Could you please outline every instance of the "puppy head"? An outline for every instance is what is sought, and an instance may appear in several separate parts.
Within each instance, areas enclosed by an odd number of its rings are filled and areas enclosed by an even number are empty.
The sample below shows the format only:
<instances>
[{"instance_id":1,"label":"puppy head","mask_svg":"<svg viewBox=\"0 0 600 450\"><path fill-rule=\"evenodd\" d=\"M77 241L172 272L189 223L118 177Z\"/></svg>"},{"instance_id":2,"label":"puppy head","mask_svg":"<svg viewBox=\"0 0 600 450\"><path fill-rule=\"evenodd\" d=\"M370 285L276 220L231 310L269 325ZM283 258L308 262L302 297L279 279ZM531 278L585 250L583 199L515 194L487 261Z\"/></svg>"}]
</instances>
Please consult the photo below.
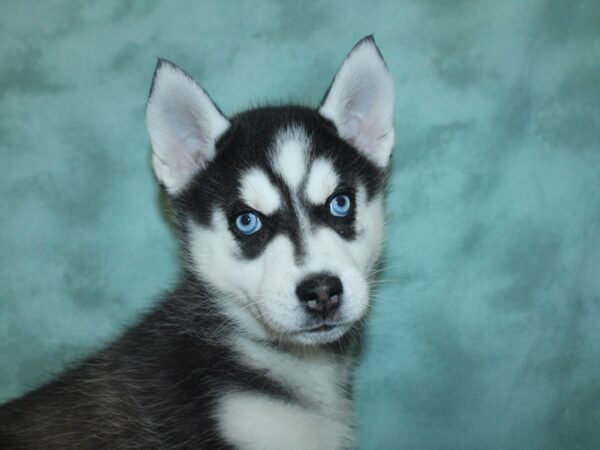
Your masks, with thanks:
<instances>
[{"instance_id":1,"label":"puppy head","mask_svg":"<svg viewBox=\"0 0 600 450\"><path fill-rule=\"evenodd\" d=\"M177 66L163 60L158 62L146 111L146 119L153 150L152 162L157 178L166 190L183 225L191 269L200 280L218 292L220 306L243 327L262 336L308 344L328 343L337 340L365 315L369 301L369 280L381 250L384 222L383 204L386 185L386 174L394 139L392 118L394 99L392 79L372 38L365 38L357 44L343 63L318 109L293 106L252 109L227 119L203 90Z\"/></svg>"}]
</instances>

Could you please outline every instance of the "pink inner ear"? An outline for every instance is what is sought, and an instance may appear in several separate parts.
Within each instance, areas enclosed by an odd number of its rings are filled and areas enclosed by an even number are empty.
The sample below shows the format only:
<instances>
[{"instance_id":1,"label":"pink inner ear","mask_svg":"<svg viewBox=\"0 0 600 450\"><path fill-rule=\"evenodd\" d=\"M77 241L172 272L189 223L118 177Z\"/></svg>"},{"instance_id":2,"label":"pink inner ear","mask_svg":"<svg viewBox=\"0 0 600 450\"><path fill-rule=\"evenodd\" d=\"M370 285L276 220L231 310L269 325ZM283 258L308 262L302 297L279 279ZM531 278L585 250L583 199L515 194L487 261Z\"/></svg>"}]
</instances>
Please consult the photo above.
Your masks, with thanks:
<instances>
[{"instance_id":1,"label":"pink inner ear","mask_svg":"<svg viewBox=\"0 0 600 450\"><path fill-rule=\"evenodd\" d=\"M394 141L393 123L394 89L391 76L373 40L359 42L344 62L337 74L320 109L321 114L335 123L341 136L377 165L383 166L387 165Z\"/></svg>"},{"instance_id":2,"label":"pink inner ear","mask_svg":"<svg viewBox=\"0 0 600 450\"><path fill-rule=\"evenodd\" d=\"M158 67L155 75L154 86L146 108L146 121L149 131L156 162L154 166L157 176L171 193L177 193L199 171L203 169L214 156L214 141L228 128L229 123L205 92L179 68L170 64L163 64Z\"/></svg>"},{"instance_id":3,"label":"pink inner ear","mask_svg":"<svg viewBox=\"0 0 600 450\"><path fill-rule=\"evenodd\" d=\"M354 114L344 123L343 137L354 146L358 149L366 152L370 151L374 143L374 136L371 136L376 130L371 126L368 114L362 116L358 114Z\"/></svg>"},{"instance_id":4,"label":"pink inner ear","mask_svg":"<svg viewBox=\"0 0 600 450\"><path fill-rule=\"evenodd\" d=\"M204 140L196 136L191 131L187 136L183 136L179 139L181 142L181 146L186 149L182 153L185 155L180 164L186 164L194 167L194 169L200 169L204 168L208 160L209 155L213 153L210 149L212 144L204 141Z\"/></svg>"}]
</instances>

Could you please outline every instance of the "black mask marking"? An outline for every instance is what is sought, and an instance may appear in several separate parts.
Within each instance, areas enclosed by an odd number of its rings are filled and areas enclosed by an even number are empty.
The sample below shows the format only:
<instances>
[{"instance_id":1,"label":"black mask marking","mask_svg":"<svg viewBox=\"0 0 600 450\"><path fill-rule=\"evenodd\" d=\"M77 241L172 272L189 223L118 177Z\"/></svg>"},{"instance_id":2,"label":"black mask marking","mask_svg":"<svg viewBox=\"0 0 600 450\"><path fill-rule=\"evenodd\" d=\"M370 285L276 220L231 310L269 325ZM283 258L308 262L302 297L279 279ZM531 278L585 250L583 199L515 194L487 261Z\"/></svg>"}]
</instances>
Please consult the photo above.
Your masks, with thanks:
<instances>
[{"instance_id":1,"label":"black mask marking","mask_svg":"<svg viewBox=\"0 0 600 450\"><path fill-rule=\"evenodd\" d=\"M300 219L294 205L291 192L284 180L271 169L273 149L279 132L296 126L306 132L311 142L311 148L305 157L308 167L317 158L324 158L331 161L342 182L334 194L343 193L349 196L354 207L346 218L333 217L330 213L328 202L322 205L312 205L301 197L298 204L307 214L307 219L312 226L329 226L345 239L350 240L356 237L354 225L356 214L356 185L360 183L366 187L367 201L386 188L386 173L377 167L338 135L333 124L312 109L298 106L267 107L246 111L232 118L230 127L218 141L216 156L174 200L174 206L179 218L190 218L203 226L210 226L212 215L215 210L222 210L228 219L230 231L239 243L243 259L253 259L259 256L276 235L282 233L288 236L294 245L296 261L301 261L305 255ZM240 203L239 188L241 179L250 167L256 167L263 171L280 193L282 207L270 216L260 215L263 227L253 235L243 235L236 230L234 221L237 214L249 210L248 206ZM303 192L306 184L306 175L299 187L299 192Z\"/></svg>"}]
</instances>

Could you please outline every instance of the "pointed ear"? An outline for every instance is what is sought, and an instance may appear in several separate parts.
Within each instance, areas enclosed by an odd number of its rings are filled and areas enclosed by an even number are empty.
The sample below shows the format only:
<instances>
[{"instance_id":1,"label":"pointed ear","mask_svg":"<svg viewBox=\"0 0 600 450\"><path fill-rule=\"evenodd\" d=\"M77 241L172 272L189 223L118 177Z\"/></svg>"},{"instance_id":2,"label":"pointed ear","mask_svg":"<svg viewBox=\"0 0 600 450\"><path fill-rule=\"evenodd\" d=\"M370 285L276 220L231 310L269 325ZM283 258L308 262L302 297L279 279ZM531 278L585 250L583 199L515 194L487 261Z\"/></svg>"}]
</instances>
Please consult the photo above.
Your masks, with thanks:
<instances>
[{"instance_id":1,"label":"pointed ear","mask_svg":"<svg viewBox=\"0 0 600 450\"><path fill-rule=\"evenodd\" d=\"M340 136L351 144L378 166L386 167L389 161L394 142L393 114L394 102L394 91L393 80L377 47L373 38L368 36L357 43L341 66L323 100L319 109L320 114L334 123Z\"/></svg>"},{"instance_id":2,"label":"pointed ear","mask_svg":"<svg viewBox=\"0 0 600 450\"><path fill-rule=\"evenodd\" d=\"M179 193L197 173L205 167L215 156L215 142L229 128L229 122L221 113L203 89L179 67L165 60L160 59L156 67L151 90L146 107L145 117L153 151L152 164L157 177L171 195Z\"/></svg>"}]
</instances>

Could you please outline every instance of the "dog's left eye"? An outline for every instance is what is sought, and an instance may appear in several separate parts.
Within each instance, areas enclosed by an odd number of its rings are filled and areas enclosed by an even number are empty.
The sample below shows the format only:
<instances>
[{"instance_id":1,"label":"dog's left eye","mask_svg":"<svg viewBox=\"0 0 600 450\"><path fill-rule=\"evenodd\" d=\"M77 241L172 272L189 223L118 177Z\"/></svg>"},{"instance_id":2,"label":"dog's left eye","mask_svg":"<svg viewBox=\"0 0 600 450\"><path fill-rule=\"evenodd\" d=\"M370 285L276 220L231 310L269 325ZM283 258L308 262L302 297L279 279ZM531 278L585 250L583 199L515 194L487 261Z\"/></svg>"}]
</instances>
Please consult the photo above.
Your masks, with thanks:
<instances>
[{"instance_id":1,"label":"dog's left eye","mask_svg":"<svg viewBox=\"0 0 600 450\"><path fill-rule=\"evenodd\" d=\"M246 235L250 235L257 232L262 227L262 223L258 215L252 212L245 212L238 215L235 220L235 224L237 229L242 233Z\"/></svg>"},{"instance_id":2,"label":"dog's left eye","mask_svg":"<svg viewBox=\"0 0 600 450\"><path fill-rule=\"evenodd\" d=\"M329 205L330 212L332 216L339 217L344 217L348 215L350 211L351 207L351 201L348 195L340 194L335 196L330 200Z\"/></svg>"}]
</instances>

